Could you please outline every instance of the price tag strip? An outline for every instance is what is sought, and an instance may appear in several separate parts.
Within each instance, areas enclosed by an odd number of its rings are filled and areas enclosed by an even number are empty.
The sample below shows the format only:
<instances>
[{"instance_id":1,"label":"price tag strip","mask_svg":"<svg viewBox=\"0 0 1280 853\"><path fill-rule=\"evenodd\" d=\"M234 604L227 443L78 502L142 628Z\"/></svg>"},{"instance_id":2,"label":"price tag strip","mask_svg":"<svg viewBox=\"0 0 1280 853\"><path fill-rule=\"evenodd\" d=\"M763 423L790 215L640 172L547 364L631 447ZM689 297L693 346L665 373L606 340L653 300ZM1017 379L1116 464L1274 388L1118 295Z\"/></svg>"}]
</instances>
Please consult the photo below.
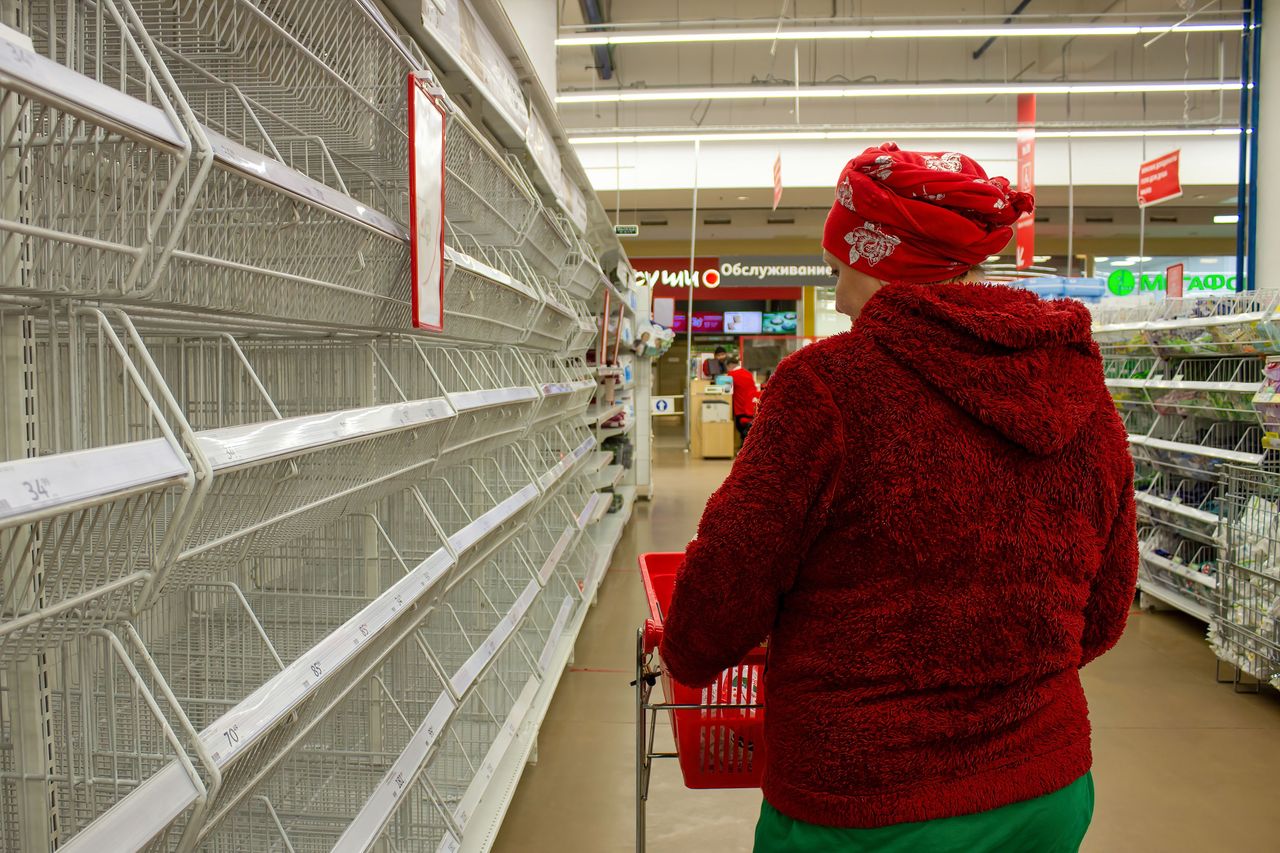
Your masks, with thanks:
<instances>
[{"instance_id":1,"label":"price tag strip","mask_svg":"<svg viewBox=\"0 0 1280 853\"><path fill-rule=\"evenodd\" d=\"M543 474L539 479L539 483L544 492L548 491L563 478L596 446L596 440L594 436L590 436L562 459L552 468Z\"/></svg>"},{"instance_id":2,"label":"price tag strip","mask_svg":"<svg viewBox=\"0 0 1280 853\"><path fill-rule=\"evenodd\" d=\"M513 635L541 589L536 580L531 580L507 613L491 631L487 637L450 679L450 683L455 693L460 696L465 694L497 655L509 638Z\"/></svg>"},{"instance_id":3,"label":"price tag strip","mask_svg":"<svg viewBox=\"0 0 1280 853\"><path fill-rule=\"evenodd\" d=\"M188 462L164 438L0 463L0 522L13 522L28 516L39 517L85 501L103 502L134 493L156 489L177 483L192 473Z\"/></svg>"},{"instance_id":4,"label":"price tag strip","mask_svg":"<svg viewBox=\"0 0 1280 853\"><path fill-rule=\"evenodd\" d=\"M591 518L601 497L600 493L593 493L577 517L577 522L579 529L585 529L591 522Z\"/></svg>"},{"instance_id":5,"label":"price tag strip","mask_svg":"<svg viewBox=\"0 0 1280 853\"><path fill-rule=\"evenodd\" d=\"M331 212L364 226L382 232L386 237L407 242L411 234L393 219L345 194L313 179L276 160L244 146L212 130L205 128L215 159L254 180L267 183L306 202L323 207Z\"/></svg>"},{"instance_id":6,"label":"price tag strip","mask_svg":"<svg viewBox=\"0 0 1280 853\"><path fill-rule=\"evenodd\" d=\"M465 831L467 825L476 808L484 797L487 788L508 750L516 739L520 728L531 708L541 682L535 675L527 682L469 786L454 811L456 824ZM443 844L438 850L448 849Z\"/></svg>"},{"instance_id":7,"label":"price tag strip","mask_svg":"<svg viewBox=\"0 0 1280 853\"><path fill-rule=\"evenodd\" d=\"M539 583L545 587L555 569L563 557L576 532L573 527L566 527L539 571L538 576Z\"/></svg>"},{"instance_id":8,"label":"price tag strip","mask_svg":"<svg viewBox=\"0 0 1280 853\"><path fill-rule=\"evenodd\" d=\"M593 380L587 379L577 380L566 383L557 383L545 384L541 386L542 391L544 396L556 396L573 393L591 388L593 390L596 384Z\"/></svg>"},{"instance_id":9,"label":"price tag strip","mask_svg":"<svg viewBox=\"0 0 1280 853\"><path fill-rule=\"evenodd\" d=\"M56 102L64 109L92 119L95 123L127 128L139 136L151 139L158 145L176 151L184 147L184 136L170 121L162 109L143 102L6 39L0 39L0 72L5 78L5 88L32 93L43 100Z\"/></svg>"},{"instance_id":10,"label":"price tag strip","mask_svg":"<svg viewBox=\"0 0 1280 853\"><path fill-rule=\"evenodd\" d=\"M425 400L341 411L204 431L197 434L197 440L215 470L256 464L320 447L419 427L453 417L453 412L445 398Z\"/></svg>"},{"instance_id":11,"label":"price tag strip","mask_svg":"<svg viewBox=\"0 0 1280 853\"><path fill-rule=\"evenodd\" d=\"M514 386L505 388L450 393L446 395L451 405L459 412L514 403L538 400L538 391L530 386Z\"/></svg>"},{"instance_id":12,"label":"price tag strip","mask_svg":"<svg viewBox=\"0 0 1280 853\"><path fill-rule=\"evenodd\" d=\"M411 789L425 767L429 753L458 706L448 693L443 693L436 701L382 781L374 791L333 848L334 853L353 853L370 849L395 813L403 794Z\"/></svg>"},{"instance_id":13,"label":"price tag strip","mask_svg":"<svg viewBox=\"0 0 1280 853\"><path fill-rule=\"evenodd\" d=\"M493 283L518 292L527 298L541 302L541 298L527 285L469 255L446 246L445 251L446 260L455 266L485 279Z\"/></svg>"},{"instance_id":14,"label":"price tag strip","mask_svg":"<svg viewBox=\"0 0 1280 853\"><path fill-rule=\"evenodd\" d=\"M275 726L367 643L377 638L407 608L414 606L454 566L451 555L440 548L348 621L252 693L199 734L201 742L219 768L225 768ZM106 850L140 849L198 799L200 792L178 762L174 760L71 839L63 849L91 853Z\"/></svg>"},{"instance_id":15,"label":"price tag strip","mask_svg":"<svg viewBox=\"0 0 1280 853\"><path fill-rule=\"evenodd\" d=\"M497 527L531 504L539 495L538 485L530 483L449 537L449 543L456 553L461 554L473 547Z\"/></svg>"},{"instance_id":16,"label":"price tag strip","mask_svg":"<svg viewBox=\"0 0 1280 853\"><path fill-rule=\"evenodd\" d=\"M573 611L574 601L571 596L566 596L563 600L552 628L547 642L539 658L538 664L540 673L546 675L557 647L570 617Z\"/></svg>"}]
</instances>

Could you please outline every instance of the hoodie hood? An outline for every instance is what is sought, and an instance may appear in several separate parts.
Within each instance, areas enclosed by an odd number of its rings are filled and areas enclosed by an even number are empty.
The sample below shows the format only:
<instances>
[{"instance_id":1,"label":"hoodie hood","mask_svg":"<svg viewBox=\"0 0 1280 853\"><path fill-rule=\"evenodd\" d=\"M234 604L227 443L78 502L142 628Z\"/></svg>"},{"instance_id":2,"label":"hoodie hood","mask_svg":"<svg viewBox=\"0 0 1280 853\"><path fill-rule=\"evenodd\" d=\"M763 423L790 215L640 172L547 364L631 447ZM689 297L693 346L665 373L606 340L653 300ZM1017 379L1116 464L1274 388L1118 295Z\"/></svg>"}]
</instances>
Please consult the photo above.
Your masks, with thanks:
<instances>
[{"instance_id":1,"label":"hoodie hood","mask_svg":"<svg viewBox=\"0 0 1280 853\"><path fill-rule=\"evenodd\" d=\"M1068 445L1100 405L1101 366L1098 351L1090 336L1091 318L1086 306L1072 300L1046 301L1027 291L999 285L956 283L923 285L887 284L867 303L856 327L974 418L1036 455L1054 454Z\"/></svg>"}]
</instances>

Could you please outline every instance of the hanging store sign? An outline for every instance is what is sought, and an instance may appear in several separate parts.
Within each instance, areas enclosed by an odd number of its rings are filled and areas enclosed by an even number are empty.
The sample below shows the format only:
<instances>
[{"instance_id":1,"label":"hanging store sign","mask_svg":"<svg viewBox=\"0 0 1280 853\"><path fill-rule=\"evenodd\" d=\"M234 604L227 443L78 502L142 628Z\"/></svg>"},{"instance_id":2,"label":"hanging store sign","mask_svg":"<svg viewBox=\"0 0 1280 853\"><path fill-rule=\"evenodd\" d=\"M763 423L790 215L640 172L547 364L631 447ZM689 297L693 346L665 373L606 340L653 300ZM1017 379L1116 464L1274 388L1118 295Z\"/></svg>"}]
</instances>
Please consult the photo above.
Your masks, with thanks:
<instances>
[{"instance_id":1,"label":"hanging store sign","mask_svg":"<svg viewBox=\"0 0 1280 853\"><path fill-rule=\"evenodd\" d=\"M1020 191L1034 194L1036 96L1032 94L1020 94L1017 101L1017 187ZM1034 255L1034 233L1035 221L1033 213L1026 213L1015 223L1015 265L1017 270L1024 270L1032 266Z\"/></svg>"},{"instance_id":2,"label":"hanging store sign","mask_svg":"<svg viewBox=\"0 0 1280 853\"><path fill-rule=\"evenodd\" d=\"M1166 272L1166 293L1168 297L1178 298L1183 296L1184 284L1184 272L1185 266L1181 262L1167 267Z\"/></svg>"},{"instance_id":3,"label":"hanging store sign","mask_svg":"<svg viewBox=\"0 0 1280 853\"><path fill-rule=\"evenodd\" d=\"M614 227L615 236L622 237L634 237L638 236L640 228L638 224L616 224Z\"/></svg>"},{"instance_id":4,"label":"hanging store sign","mask_svg":"<svg viewBox=\"0 0 1280 853\"><path fill-rule=\"evenodd\" d=\"M430 73L411 73L408 77L409 172L412 323L416 328L443 331L444 311L444 263L445 111L442 93Z\"/></svg>"},{"instance_id":5,"label":"hanging store sign","mask_svg":"<svg viewBox=\"0 0 1280 853\"><path fill-rule=\"evenodd\" d=\"M1180 181L1180 149L1143 163L1140 167L1137 187L1138 203L1140 207L1147 207L1180 197L1183 193Z\"/></svg>"},{"instance_id":6,"label":"hanging store sign","mask_svg":"<svg viewBox=\"0 0 1280 853\"><path fill-rule=\"evenodd\" d=\"M834 284L829 266L818 256L735 256L719 258L696 258L691 271L688 259L652 259L634 258L639 286L713 289L722 287L737 288L764 288L818 286L830 286Z\"/></svg>"},{"instance_id":7,"label":"hanging store sign","mask_svg":"<svg viewBox=\"0 0 1280 853\"><path fill-rule=\"evenodd\" d=\"M1181 291L1175 293L1166 276L1158 273L1138 275L1132 270L1125 268L1112 271L1107 278L1107 289L1111 297L1126 297L1148 295L1159 295L1178 296L1190 293L1210 293L1237 292L1237 277L1233 274L1211 273L1193 273L1189 275L1179 271Z\"/></svg>"}]
</instances>

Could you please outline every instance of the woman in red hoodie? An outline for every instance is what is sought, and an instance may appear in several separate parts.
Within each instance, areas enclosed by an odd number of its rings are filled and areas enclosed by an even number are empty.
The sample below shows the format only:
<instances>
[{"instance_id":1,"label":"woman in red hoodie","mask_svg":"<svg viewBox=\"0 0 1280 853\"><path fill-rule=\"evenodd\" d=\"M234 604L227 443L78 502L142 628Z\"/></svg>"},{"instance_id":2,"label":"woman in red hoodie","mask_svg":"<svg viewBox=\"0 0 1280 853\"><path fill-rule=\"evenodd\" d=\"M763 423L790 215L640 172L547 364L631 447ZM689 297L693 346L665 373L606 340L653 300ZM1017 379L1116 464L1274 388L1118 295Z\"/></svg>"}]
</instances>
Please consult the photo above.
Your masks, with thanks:
<instances>
[{"instance_id":1,"label":"woman in red hoodie","mask_svg":"<svg viewBox=\"0 0 1280 853\"><path fill-rule=\"evenodd\" d=\"M1078 671L1117 642L1133 600L1137 562L1132 466L1125 431L1106 390L1087 310L1080 303L1043 301L1026 291L968 281L978 263L1007 246L1013 223L1034 201L959 153L909 153L888 142L853 159L842 172L822 242L837 277L837 307L856 319L851 331L807 347L783 361L768 383L748 439L728 478L711 499L678 578L660 652L675 679L702 686L767 638L764 806L757 830L756 851L1075 851L1091 819L1093 803L1089 718Z\"/></svg>"}]
</instances>

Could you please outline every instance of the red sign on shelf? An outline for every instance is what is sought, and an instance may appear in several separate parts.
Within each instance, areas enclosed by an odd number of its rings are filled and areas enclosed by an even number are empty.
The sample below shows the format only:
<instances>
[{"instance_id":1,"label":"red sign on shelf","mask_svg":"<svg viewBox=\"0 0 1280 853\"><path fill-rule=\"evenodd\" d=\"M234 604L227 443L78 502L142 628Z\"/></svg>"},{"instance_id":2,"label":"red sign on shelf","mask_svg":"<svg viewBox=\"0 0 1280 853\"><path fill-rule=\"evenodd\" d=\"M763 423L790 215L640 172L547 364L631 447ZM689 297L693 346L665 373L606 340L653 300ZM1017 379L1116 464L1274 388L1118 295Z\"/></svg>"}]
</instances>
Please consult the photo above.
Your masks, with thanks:
<instances>
[{"instance_id":1,"label":"red sign on shelf","mask_svg":"<svg viewBox=\"0 0 1280 853\"><path fill-rule=\"evenodd\" d=\"M1137 192L1139 206L1144 207L1157 204L1180 197L1182 193L1179 170L1180 164L1180 149L1146 162L1140 166Z\"/></svg>"},{"instance_id":2,"label":"red sign on shelf","mask_svg":"<svg viewBox=\"0 0 1280 853\"><path fill-rule=\"evenodd\" d=\"M1020 94L1017 101L1017 189L1023 192L1034 193L1036 99L1034 94ZM1026 213L1015 224L1015 252L1016 268L1020 270L1030 268L1034 258L1034 231L1035 221L1033 213Z\"/></svg>"},{"instance_id":3,"label":"red sign on shelf","mask_svg":"<svg viewBox=\"0 0 1280 853\"><path fill-rule=\"evenodd\" d=\"M440 93L434 90L436 84L429 75L410 73L408 79L409 178L412 323L417 328L439 331L443 330L444 310L444 191L445 181L444 160L445 112Z\"/></svg>"},{"instance_id":4,"label":"red sign on shelf","mask_svg":"<svg viewBox=\"0 0 1280 853\"><path fill-rule=\"evenodd\" d=\"M1183 296L1184 290L1184 264L1178 263L1167 267L1166 272L1166 297L1171 298L1179 298Z\"/></svg>"}]
</instances>

